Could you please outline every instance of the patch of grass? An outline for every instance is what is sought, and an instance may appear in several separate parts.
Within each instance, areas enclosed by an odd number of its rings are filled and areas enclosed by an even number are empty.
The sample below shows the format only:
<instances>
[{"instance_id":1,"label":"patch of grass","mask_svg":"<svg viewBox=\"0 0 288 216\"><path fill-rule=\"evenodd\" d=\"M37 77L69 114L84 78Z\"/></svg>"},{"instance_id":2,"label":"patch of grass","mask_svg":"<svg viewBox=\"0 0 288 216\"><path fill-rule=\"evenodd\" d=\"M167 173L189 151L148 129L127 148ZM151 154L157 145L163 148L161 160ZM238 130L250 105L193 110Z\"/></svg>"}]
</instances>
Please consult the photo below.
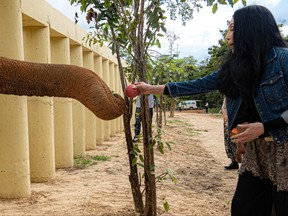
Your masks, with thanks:
<instances>
[{"instance_id":1,"label":"patch of grass","mask_svg":"<svg viewBox=\"0 0 288 216\"><path fill-rule=\"evenodd\" d=\"M174 120L167 120L167 123L172 123L170 124L177 123L185 123L185 121L177 119L172 119Z\"/></svg>"},{"instance_id":2,"label":"patch of grass","mask_svg":"<svg viewBox=\"0 0 288 216\"><path fill-rule=\"evenodd\" d=\"M226 199L224 201L225 205L229 206L230 204L230 200Z\"/></svg>"},{"instance_id":3,"label":"patch of grass","mask_svg":"<svg viewBox=\"0 0 288 216\"><path fill-rule=\"evenodd\" d=\"M74 160L74 167L78 169L84 169L90 166L97 164L98 161L103 161L101 162L107 161L111 158L110 157L102 155L97 155L93 156L83 156L75 157Z\"/></svg>"},{"instance_id":4,"label":"patch of grass","mask_svg":"<svg viewBox=\"0 0 288 216\"><path fill-rule=\"evenodd\" d=\"M183 126L192 127L193 125L193 124L186 122L185 123L184 121Z\"/></svg>"},{"instance_id":5,"label":"patch of grass","mask_svg":"<svg viewBox=\"0 0 288 216\"><path fill-rule=\"evenodd\" d=\"M199 132L195 131L193 128L189 128L186 130L186 134L189 136L194 136L199 135Z\"/></svg>"},{"instance_id":6,"label":"patch of grass","mask_svg":"<svg viewBox=\"0 0 288 216\"><path fill-rule=\"evenodd\" d=\"M92 159L98 161L106 161L110 160L110 157L102 155L95 155L97 156L92 156Z\"/></svg>"},{"instance_id":7,"label":"patch of grass","mask_svg":"<svg viewBox=\"0 0 288 216\"><path fill-rule=\"evenodd\" d=\"M195 136L199 134L200 133L196 131L192 128L193 126L194 125L189 122L184 120L174 119L172 120L171 120L166 121L170 124L175 124L173 125L177 124L186 128L184 130L186 129L186 134L189 136Z\"/></svg>"},{"instance_id":8,"label":"patch of grass","mask_svg":"<svg viewBox=\"0 0 288 216\"><path fill-rule=\"evenodd\" d=\"M167 123L172 124L180 124L184 126L189 126L187 127L194 126L192 124L187 121L183 120L175 119L171 120L168 120Z\"/></svg>"},{"instance_id":9,"label":"patch of grass","mask_svg":"<svg viewBox=\"0 0 288 216\"><path fill-rule=\"evenodd\" d=\"M91 160L84 157L85 156L81 156L74 159L74 167L78 169L83 169L89 166L92 161Z\"/></svg>"}]
</instances>

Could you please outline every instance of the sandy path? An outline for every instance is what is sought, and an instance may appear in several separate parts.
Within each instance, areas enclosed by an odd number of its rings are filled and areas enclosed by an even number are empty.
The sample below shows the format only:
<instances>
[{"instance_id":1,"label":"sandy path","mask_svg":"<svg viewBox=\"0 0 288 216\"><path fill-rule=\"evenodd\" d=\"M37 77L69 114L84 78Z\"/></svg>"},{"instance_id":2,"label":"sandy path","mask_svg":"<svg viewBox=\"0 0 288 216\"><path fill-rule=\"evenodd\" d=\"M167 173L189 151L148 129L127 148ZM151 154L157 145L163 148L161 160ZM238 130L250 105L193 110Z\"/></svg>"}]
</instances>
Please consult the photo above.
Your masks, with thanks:
<instances>
[{"instance_id":1,"label":"sandy path","mask_svg":"<svg viewBox=\"0 0 288 216\"><path fill-rule=\"evenodd\" d=\"M181 115L181 118L183 118L190 122L190 123L196 127L199 132L201 132L197 138L201 140L202 146L214 157L220 162L224 165L227 165L229 162L226 155L223 140L224 140L223 133L223 123L222 119L220 115L205 114L189 113L185 112L187 113L180 113L182 114L177 113L177 116Z\"/></svg>"},{"instance_id":2,"label":"sandy path","mask_svg":"<svg viewBox=\"0 0 288 216\"><path fill-rule=\"evenodd\" d=\"M177 112L174 118L168 118L168 124L164 128L163 142L173 141L177 144L172 146L172 151L165 149L165 155L155 152L156 173L160 174L169 168L179 180L176 185L168 180L164 181L157 185L158 211L160 215L175 216L179 215L188 216L208 216L212 215L221 216L226 216L230 214L230 204L237 178L237 171L225 171L222 167L230 162L226 157L223 142L222 118L209 114L204 114ZM110 157L109 161L101 161L84 169L73 169L57 170L55 180L45 183L35 183L31 184L32 195L27 198L9 200L0 199L0 216L21 215L74 215L125 216L134 215L134 210L130 186L128 179L129 170L126 147L123 134L118 134L102 145L97 146L95 150L87 152L87 155L102 155ZM164 212L162 206L163 200L169 201L170 212Z\"/></svg>"}]
</instances>

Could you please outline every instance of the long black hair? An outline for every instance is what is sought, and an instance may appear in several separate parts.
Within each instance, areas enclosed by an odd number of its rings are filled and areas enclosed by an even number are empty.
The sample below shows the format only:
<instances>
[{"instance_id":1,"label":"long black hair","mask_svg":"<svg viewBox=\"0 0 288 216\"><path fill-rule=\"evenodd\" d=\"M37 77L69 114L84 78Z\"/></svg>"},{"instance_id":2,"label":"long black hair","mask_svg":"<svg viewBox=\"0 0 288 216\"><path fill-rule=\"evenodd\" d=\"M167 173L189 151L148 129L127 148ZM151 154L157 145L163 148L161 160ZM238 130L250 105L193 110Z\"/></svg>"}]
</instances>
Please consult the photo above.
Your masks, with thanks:
<instances>
[{"instance_id":1,"label":"long black hair","mask_svg":"<svg viewBox=\"0 0 288 216\"><path fill-rule=\"evenodd\" d=\"M287 45L283 39L272 13L265 7L257 5L253 5L244 7L236 11L233 16L234 18L234 50L229 53L224 61L219 73L218 86L219 91L232 99L240 96L244 98L251 99L253 91L259 84L261 76L265 69L267 59L266 59L268 51L273 47L287 47Z\"/></svg>"}]
</instances>

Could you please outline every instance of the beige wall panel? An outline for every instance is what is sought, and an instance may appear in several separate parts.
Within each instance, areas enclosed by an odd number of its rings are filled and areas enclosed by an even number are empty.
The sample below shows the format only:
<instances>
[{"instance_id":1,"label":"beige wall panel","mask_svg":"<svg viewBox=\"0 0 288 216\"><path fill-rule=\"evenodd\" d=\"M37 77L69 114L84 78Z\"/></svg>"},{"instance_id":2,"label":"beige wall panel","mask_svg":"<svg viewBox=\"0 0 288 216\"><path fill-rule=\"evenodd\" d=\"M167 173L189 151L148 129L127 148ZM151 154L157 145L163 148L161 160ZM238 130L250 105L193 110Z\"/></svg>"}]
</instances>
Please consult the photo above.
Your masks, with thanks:
<instances>
[{"instance_id":1,"label":"beige wall panel","mask_svg":"<svg viewBox=\"0 0 288 216\"><path fill-rule=\"evenodd\" d=\"M95 125L96 123L96 119L95 115L90 111L91 110L85 109L85 150L91 150L96 148L96 129ZM85 52L87 51L83 52L83 65L84 67L93 71L94 71L94 57L93 52Z\"/></svg>"},{"instance_id":2,"label":"beige wall panel","mask_svg":"<svg viewBox=\"0 0 288 216\"><path fill-rule=\"evenodd\" d=\"M16 198L30 195L30 182L29 159L28 132L27 103L27 97L10 96L6 95L0 95L0 138L1 136L0 145L0 198ZM23 43L23 39L22 20L19 0L1 0L0 9L1 18L0 23L1 34L0 35L0 55L3 56L15 59L24 60Z\"/></svg>"},{"instance_id":3,"label":"beige wall panel","mask_svg":"<svg viewBox=\"0 0 288 216\"><path fill-rule=\"evenodd\" d=\"M1 27L0 42L0 48L1 56L2 56L15 59L22 60L24 59L23 46L23 36L22 21L22 17L20 8L20 4L19 0L1 0L0 8L1 12L0 27Z\"/></svg>"},{"instance_id":4,"label":"beige wall panel","mask_svg":"<svg viewBox=\"0 0 288 216\"><path fill-rule=\"evenodd\" d=\"M109 86L109 61L107 59L103 59L102 66L102 78L105 83ZM110 122L108 121L103 121L103 128L104 136L104 140L109 140L111 135L110 126Z\"/></svg>"},{"instance_id":5,"label":"beige wall panel","mask_svg":"<svg viewBox=\"0 0 288 216\"><path fill-rule=\"evenodd\" d=\"M51 63L50 41L50 31L48 27L29 27L27 26L23 28L24 48L24 59L25 61L29 61L41 63Z\"/></svg>"},{"instance_id":6,"label":"beige wall panel","mask_svg":"<svg viewBox=\"0 0 288 216\"><path fill-rule=\"evenodd\" d=\"M64 168L73 166L73 136L72 134L73 130L72 125L73 127L72 118L72 99L64 98L54 98L54 130L55 152L55 160L56 168ZM68 38L58 37L51 37L51 63L60 64L70 64L70 46Z\"/></svg>"},{"instance_id":7,"label":"beige wall panel","mask_svg":"<svg viewBox=\"0 0 288 216\"><path fill-rule=\"evenodd\" d=\"M104 140L103 125L103 120L99 119L101 118L96 117L95 121L96 133L96 145L98 144L102 144ZM94 59L94 70L97 75L101 78L102 78L102 57L100 56L95 56Z\"/></svg>"},{"instance_id":8,"label":"beige wall panel","mask_svg":"<svg viewBox=\"0 0 288 216\"><path fill-rule=\"evenodd\" d=\"M120 89L121 83L119 74L118 65L114 65L115 82L115 92L120 95L121 95L121 87ZM116 120L116 133L120 133L121 131L121 120L123 117L123 115L119 117Z\"/></svg>"},{"instance_id":9,"label":"beige wall panel","mask_svg":"<svg viewBox=\"0 0 288 216\"><path fill-rule=\"evenodd\" d=\"M119 93L124 99L124 93L122 87L121 79L119 69L117 65L117 71L119 82ZM120 130L122 133L124 129L124 125L123 114L120 118ZM122 61L122 66L124 66L123 62Z\"/></svg>"},{"instance_id":10,"label":"beige wall panel","mask_svg":"<svg viewBox=\"0 0 288 216\"><path fill-rule=\"evenodd\" d=\"M29 142L30 168L31 182L44 182L55 178L55 160L54 137L54 126L53 105L53 101L51 97L28 97L28 120ZM49 28L45 27L24 27L24 57L26 61L45 63L50 63L50 39Z\"/></svg>"},{"instance_id":11,"label":"beige wall panel","mask_svg":"<svg viewBox=\"0 0 288 216\"><path fill-rule=\"evenodd\" d=\"M1 139L0 148L0 197L5 198L13 198L24 197L30 195L30 181L29 158L28 133L27 105L27 101L25 97L16 97L4 95L1 96L0 109L1 116L0 127L0 135Z\"/></svg>"},{"instance_id":12,"label":"beige wall panel","mask_svg":"<svg viewBox=\"0 0 288 216\"><path fill-rule=\"evenodd\" d=\"M85 153L85 107L78 101L74 99L72 99L72 105L73 135L73 144L74 154L73 152L74 157L79 156L83 156ZM83 65L82 46L80 45L72 45L74 46L70 46L70 64L72 65L76 65L82 67Z\"/></svg>"},{"instance_id":13,"label":"beige wall panel","mask_svg":"<svg viewBox=\"0 0 288 216\"><path fill-rule=\"evenodd\" d=\"M116 86L115 77L114 64L113 62L109 62L109 87L112 92L116 92ZM115 135L116 133L116 119L114 119L110 121L110 128L111 136Z\"/></svg>"},{"instance_id":14,"label":"beige wall panel","mask_svg":"<svg viewBox=\"0 0 288 216\"><path fill-rule=\"evenodd\" d=\"M53 100L49 97L42 97L44 98L36 97L28 97L28 107L29 141L30 168L31 174L30 172L32 182L43 182L48 181L55 178L55 158L54 135L54 130L53 107Z\"/></svg>"}]
</instances>

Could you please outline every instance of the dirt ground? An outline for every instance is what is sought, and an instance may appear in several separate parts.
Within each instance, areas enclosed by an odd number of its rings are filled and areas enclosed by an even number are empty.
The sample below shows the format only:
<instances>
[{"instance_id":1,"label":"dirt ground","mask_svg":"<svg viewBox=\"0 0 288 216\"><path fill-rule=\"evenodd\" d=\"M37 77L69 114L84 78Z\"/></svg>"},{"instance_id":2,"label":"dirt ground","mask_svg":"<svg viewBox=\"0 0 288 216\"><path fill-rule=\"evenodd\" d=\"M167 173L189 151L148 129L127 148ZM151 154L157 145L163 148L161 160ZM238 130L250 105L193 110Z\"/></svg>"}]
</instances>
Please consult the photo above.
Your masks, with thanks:
<instances>
[{"instance_id":1,"label":"dirt ground","mask_svg":"<svg viewBox=\"0 0 288 216\"><path fill-rule=\"evenodd\" d=\"M237 171L227 171L222 167L229 163L225 153L223 141L223 124L222 117L217 115L198 113L192 113L188 111L176 112L174 118L167 118L167 124L164 128L163 142L173 141L172 150L165 149L165 154L155 151L156 174L159 175L169 168L179 181L175 184L168 179L157 184L157 195L158 215L169 216L230 216L230 206L237 179ZM26 198L8 200L0 198L0 216L28 215L71 216L85 215L106 216L131 216L135 215L129 180L128 179L129 170L127 152L123 134L117 134L103 144L97 146L95 150L87 152L87 156L105 156L110 159L106 161L94 161L94 164L83 169L75 168L57 170L55 179L46 183L31 183L32 195ZM168 201L170 208L166 213L163 208L163 201Z\"/></svg>"}]
</instances>

